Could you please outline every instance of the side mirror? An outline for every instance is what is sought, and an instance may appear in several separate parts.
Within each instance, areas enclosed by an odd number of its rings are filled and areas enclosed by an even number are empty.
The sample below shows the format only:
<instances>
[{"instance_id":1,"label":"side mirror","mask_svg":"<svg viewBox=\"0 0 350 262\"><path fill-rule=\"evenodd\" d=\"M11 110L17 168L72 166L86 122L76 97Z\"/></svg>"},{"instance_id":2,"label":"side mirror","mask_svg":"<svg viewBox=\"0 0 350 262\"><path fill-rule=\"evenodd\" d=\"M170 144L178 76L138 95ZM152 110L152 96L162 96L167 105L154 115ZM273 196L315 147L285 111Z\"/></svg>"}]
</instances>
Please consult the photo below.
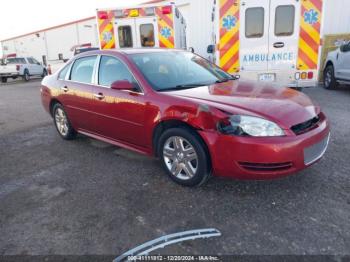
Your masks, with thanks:
<instances>
[{"instance_id":1,"label":"side mirror","mask_svg":"<svg viewBox=\"0 0 350 262\"><path fill-rule=\"evenodd\" d=\"M127 80L120 80L113 82L111 85L111 89L118 90L127 90L131 91L134 90L134 85L130 82Z\"/></svg>"},{"instance_id":2,"label":"side mirror","mask_svg":"<svg viewBox=\"0 0 350 262\"><path fill-rule=\"evenodd\" d=\"M193 47L189 47L188 50L193 53L195 52L195 51Z\"/></svg>"},{"instance_id":3,"label":"side mirror","mask_svg":"<svg viewBox=\"0 0 350 262\"><path fill-rule=\"evenodd\" d=\"M211 54L214 53L215 49L215 46L213 45L208 45L207 49L207 53Z\"/></svg>"}]
</instances>

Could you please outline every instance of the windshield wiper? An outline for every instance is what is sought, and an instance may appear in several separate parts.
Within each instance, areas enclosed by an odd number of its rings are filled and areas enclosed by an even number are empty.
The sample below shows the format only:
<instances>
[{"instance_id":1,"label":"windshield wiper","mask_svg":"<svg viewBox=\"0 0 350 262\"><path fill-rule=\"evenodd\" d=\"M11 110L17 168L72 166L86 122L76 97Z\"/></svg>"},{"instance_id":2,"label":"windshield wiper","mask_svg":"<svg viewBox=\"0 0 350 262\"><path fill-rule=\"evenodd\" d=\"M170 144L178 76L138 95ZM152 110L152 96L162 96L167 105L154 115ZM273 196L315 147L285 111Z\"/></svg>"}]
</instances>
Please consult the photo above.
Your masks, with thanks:
<instances>
[{"instance_id":1,"label":"windshield wiper","mask_svg":"<svg viewBox=\"0 0 350 262\"><path fill-rule=\"evenodd\" d=\"M233 76L230 77L221 79L220 79L215 82L217 83L221 83L228 82L230 80L235 80L239 79L239 77Z\"/></svg>"},{"instance_id":2,"label":"windshield wiper","mask_svg":"<svg viewBox=\"0 0 350 262\"><path fill-rule=\"evenodd\" d=\"M206 86L209 84L205 83L196 83L194 84L190 84L178 85L174 87L164 88L166 89L161 89L157 90L160 92L165 91L172 91L188 89L193 88L204 86Z\"/></svg>"},{"instance_id":3,"label":"windshield wiper","mask_svg":"<svg viewBox=\"0 0 350 262\"><path fill-rule=\"evenodd\" d=\"M225 78L223 79L221 79L214 82L216 83L222 83L227 82L231 79Z\"/></svg>"}]
</instances>

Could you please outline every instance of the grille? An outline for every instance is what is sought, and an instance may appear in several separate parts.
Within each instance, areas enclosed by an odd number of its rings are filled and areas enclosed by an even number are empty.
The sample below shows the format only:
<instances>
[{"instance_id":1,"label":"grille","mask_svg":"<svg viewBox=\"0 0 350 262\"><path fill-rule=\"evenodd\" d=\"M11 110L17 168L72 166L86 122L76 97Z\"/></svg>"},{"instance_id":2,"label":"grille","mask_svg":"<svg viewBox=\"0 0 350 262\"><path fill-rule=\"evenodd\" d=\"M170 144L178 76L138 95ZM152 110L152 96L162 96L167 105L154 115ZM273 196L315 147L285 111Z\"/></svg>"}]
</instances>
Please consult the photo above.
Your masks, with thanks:
<instances>
[{"instance_id":1,"label":"grille","mask_svg":"<svg viewBox=\"0 0 350 262\"><path fill-rule=\"evenodd\" d=\"M309 165L315 162L323 156L328 146L329 141L330 137L330 133L329 135L319 142L311 146L304 149L304 163L305 165Z\"/></svg>"},{"instance_id":2,"label":"grille","mask_svg":"<svg viewBox=\"0 0 350 262\"><path fill-rule=\"evenodd\" d=\"M317 116L305 122L295 125L291 127L292 131L297 135L303 134L304 133L316 127L317 125L320 121L320 116Z\"/></svg>"},{"instance_id":3,"label":"grille","mask_svg":"<svg viewBox=\"0 0 350 262\"><path fill-rule=\"evenodd\" d=\"M263 172L270 171L281 171L289 169L292 167L292 163L291 162L277 163L257 163L243 162L239 162L239 164L242 168L253 171L258 171Z\"/></svg>"}]
</instances>

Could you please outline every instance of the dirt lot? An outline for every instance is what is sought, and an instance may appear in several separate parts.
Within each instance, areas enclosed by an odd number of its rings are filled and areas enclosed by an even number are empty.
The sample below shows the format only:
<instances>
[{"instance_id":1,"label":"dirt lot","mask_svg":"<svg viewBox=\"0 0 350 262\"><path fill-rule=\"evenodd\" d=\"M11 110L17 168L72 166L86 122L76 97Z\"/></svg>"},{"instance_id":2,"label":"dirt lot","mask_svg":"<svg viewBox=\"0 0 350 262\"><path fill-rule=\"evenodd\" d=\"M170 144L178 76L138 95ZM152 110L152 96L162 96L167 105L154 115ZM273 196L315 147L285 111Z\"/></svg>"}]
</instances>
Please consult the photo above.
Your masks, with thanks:
<instances>
[{"instance_id":1,"label":"dirt lot","mask_svg":"<svg viewBox=\"0 0 350 262\"><path fill-rule=\"evenodd\" d=\"M321 105L332 122L332 135L330 145L324 159L312 167L296 175L280 180L260 182L247 182L214 178L205 186L193 189L180 187L169 180L160 167L157 161L83 136L72 142L63 141L56 132L51 119L42 108L39 94L40 80L33 80L28 83L14 82L0 86L0 255L28 254L37 255L59 254L64 255L94 254L99 255L117 255L144 242L166 234L193 229L213 227L223 232L221 237L186 242L163 249L160 253L175 254L298 254L320 254L341 255L350 254L350 87L343 87L330 91L319 88L306 88L305 92Z\"/></svg>"}]
</instances>

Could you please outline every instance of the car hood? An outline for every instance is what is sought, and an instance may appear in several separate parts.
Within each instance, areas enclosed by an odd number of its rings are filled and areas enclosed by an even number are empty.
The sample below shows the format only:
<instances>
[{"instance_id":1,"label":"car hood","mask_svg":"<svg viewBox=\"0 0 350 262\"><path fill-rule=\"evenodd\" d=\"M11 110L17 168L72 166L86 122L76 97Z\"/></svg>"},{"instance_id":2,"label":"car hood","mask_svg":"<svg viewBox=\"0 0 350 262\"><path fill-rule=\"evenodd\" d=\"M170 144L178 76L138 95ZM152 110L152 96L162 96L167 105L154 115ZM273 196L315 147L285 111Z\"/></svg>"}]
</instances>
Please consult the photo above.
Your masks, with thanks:
<instances>
[{"instance_id":1,"label":"car hood","mask_svg":"<svg viewBox=\"0 0 350 262\"><path fill-rule=\"evenodd\" d=\"M294 125L302 123L311 119L319 114L319 107L315 106L308 96L293 89L275 86L261 83L237 81L227 81L229 82L220 83L208 86L176 91L163 92L168 95L180 97L184 99L190 100L199 104L205 104L233 114L244 114L261 117L278 123L281 127L288 128Z\"/></svg>"}]
</instances>

